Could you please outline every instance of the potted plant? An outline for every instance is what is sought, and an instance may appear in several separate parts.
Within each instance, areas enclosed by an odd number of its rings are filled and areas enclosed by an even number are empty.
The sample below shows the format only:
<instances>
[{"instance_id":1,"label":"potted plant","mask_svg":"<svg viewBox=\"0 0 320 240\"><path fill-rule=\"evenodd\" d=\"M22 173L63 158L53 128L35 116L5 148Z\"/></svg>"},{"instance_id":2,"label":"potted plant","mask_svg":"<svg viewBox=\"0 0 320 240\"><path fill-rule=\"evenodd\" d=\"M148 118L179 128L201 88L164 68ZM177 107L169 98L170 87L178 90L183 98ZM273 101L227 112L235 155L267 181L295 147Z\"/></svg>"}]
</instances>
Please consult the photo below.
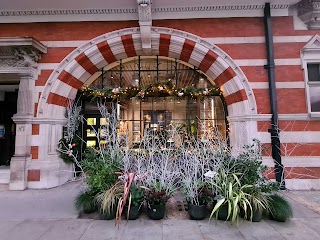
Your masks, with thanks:
<instances>
[{"instance_id":1,"label":"potted plant","mask_svg":"<svg viewBox=\"0 0 320 240\"><path fill-rule=\"evenodd\" d=\"M146 188L145 197L147 204L147 214L149 218L155 220L159 220L163 218L165 214L166 206L166 204L170 197L166 192L165 190L158 190L155 188Z\"/></svg>"},{"instance_id":2,"label":"potted plant","mask_svg":"<svg viewBox=\"0 0 320 240\"><path fill-rule=\"evenodd\" d=\"M246 215L249 208L252 212L252 207L249 199L250 195L245 192L246 189L252 187L251 185L247 185L241 186L237 174L233 173L227 174L224 169L220 169L215 179L215 183L214 184L216 188L218 193L215 198L217 202L210 215L210 220L214 216L220 220L231 220L232 222L236 221L240 212L241 207Z\"/></svg>"},{"instance_id":3,"label":"potted plant","mask_svg":"<svg viewBox=\"0 0 320 240\"><path fill-rule=\"evenodd\" d=\"M96 204L95 198L95 194L89 191L83 191L85 192L80 192L77 196L75 200L75 206L78 211L87 214L94 212L98 209L97 202Z\"/></svg>"},{"instance_id":4,"label":"potted plant","mask_svg":"<svg viewBox=\"0 0 320 240\"><path fill-rule=\"evenodd\" d=\"M103 192L99 193L96 197L97 202L98 204L98 208L100 219L105 220L110 220L115 218L117 213L118 203L119 199L123 196L124 188L123 184L119 181L118 181L110 188Z\"/></svg>"},{"instance_id":5,"label":"potted plant","mask_svg":"<svg viewBox=\"0 0 320 240\"><path fill-rule=\"evenodd\" d=\"M290 219L292 216L293 215L292 208L289 202L281 196L276 194L272 194L269 198L269 214L271 219L281 222L284 222Z\"/></svg>"},{"instance_id":6,"label":"potted plant","mask_svg":"<svg viewBox=\"0 0 320 240\"><path fill-rule=\"evenodd\" d=\"M208 203L212 202L213 196L212 190L209 188L203 183L198 183L199 185L197 189L196 190L194 195L187 195L186 199L188 203L188 213L190 217L190 219L195 220L200 220L204 219L207 215L207 207Z\"/></svg>"},{"instance_id":7,"label":"potted plant","mask_svg":"<svg viewBox=\"0 0 320 240\"><path fill-rule=\"evenodd\" d=\"M133 220L137 219L140 215L141 209L144 199L144 191L141 187L136 185L132 185L130 189L130 194L127 206L125 211L127 214L127 219L132 220Z\"/></svg>"}]
</instances>

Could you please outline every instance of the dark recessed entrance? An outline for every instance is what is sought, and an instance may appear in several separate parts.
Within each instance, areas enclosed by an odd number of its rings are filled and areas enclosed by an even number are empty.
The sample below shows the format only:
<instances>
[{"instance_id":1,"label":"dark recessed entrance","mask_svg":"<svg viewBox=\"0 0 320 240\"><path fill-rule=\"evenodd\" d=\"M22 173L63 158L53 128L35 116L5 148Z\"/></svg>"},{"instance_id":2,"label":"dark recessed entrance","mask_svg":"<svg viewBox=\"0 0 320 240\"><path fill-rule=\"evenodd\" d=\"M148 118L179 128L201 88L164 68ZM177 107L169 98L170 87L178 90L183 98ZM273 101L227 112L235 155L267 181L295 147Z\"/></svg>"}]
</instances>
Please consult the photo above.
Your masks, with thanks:
<instances>
[{"instance_id":1,"label":"dark recessed entrance","mask_svg":"<svg viewBox=\"0 0 320 240\"><path fill-rule=\"evenodd\" d=\"M2 95L0 99L0 165L9 165L11 157L14 155L15 149L15 125L12 119L13 115L17 113L17 101L18 91L12 92L2 92Z\"/></svg>"}]
</instances>

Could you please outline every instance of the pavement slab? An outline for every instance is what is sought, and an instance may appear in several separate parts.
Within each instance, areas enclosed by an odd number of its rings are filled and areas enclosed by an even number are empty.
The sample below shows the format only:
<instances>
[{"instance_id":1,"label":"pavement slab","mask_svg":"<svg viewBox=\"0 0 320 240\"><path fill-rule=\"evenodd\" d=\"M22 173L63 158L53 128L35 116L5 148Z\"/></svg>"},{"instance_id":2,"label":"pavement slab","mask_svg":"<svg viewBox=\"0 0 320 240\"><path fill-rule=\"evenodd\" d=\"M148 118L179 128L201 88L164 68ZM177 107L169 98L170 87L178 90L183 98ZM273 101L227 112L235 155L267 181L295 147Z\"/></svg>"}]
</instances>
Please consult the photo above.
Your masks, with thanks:
<instances>
[{"instance_id":1,"label":"pavement slab","mask_svg":"<svg viewBox=\"0 0 320 240\"><path fill-rule=\"evenodd\" d=\"M125 225L119 228L115 226L115 221L113 220L94 220L87 229L79 239L80 240L119 240L121 239L125 229ZM124 224L126 223L121 223Z\"/></svg>"},{"instance_id":2,"label":"pavement slab","mask_svg":"<svg viewBox=\"0 0 320 240\"><path fill-rule=\"evenodd\" d=\"M1 240L34 240L38 239L44 234L52 228L56 222L52 220L48 221L35 221L28 220L21 222L8 231L7 231L1 236Z\"/></svg>"},{"instance_id":3,"label":"pavement slab","mask_svg":"<svg viewBox=\"0 0 320 240\"><path fill-rule=\"evenodd\" d=\"M163 220L159 220L155 221L155 220L138 219L136 220L122 221L119 228L125 228L121 239L126 240L148 240L150 239L155 240L160 240L164 239L163 236ZM126 221L126 225L122 225L125 223Z\"/></svg>"},{"instance_id":4,"label":"pavement slab","mask_svg":"<svg viewBox=\"0 0 320 240\"><path fill-rule=\"evenodd\" d=\"M94 220L86 219L75 221L73 219L69 219L67 220L60 220L56 221L54 225L37 240L56 240L60 239L73 240L78 240L90 226Z\"/></svg>"},{"instance_id":5,"label":"pavement slab","mask_svg":"<svg viewBox=\"0 0 320 240\"><path fill-rule=\"evenodd\" d=\"M284 222L277 222L269 220L266 220L269 224L271 226L278 232L287 239L290 240L318 240L320 239L320 235L315 231L299 220L297 219L292 219L292 220L282 223Z\"/></svg>"}]
</instances>

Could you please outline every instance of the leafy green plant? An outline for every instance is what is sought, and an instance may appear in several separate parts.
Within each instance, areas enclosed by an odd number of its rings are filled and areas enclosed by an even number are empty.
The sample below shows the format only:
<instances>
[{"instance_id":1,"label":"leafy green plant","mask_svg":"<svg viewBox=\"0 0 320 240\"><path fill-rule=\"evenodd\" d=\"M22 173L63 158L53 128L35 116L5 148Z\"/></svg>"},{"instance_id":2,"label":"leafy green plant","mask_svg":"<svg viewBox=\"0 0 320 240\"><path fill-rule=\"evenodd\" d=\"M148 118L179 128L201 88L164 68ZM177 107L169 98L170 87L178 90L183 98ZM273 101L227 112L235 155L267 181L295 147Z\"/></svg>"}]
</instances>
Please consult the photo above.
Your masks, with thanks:
<instances>
[{"instance_id":1,"label":"leafy green plant","mask_svg":"<svg viewBox=\"0 0 320 240\"><path fill-rule=\"evenodd\" d=\"M132 185L130 189L130 195L129 200L131 205L134 206L141 206L141 205L144 200L144 191L141 187L136 185Z\"/></svg>"},{"instance_id":2,"label":"leafy green plant","mask_svg":"<svg viewBox=\"0 0 320 240\"><path fill-rule=\"evenodd\" d=\"M276 194L272 194L274 195L270 195L269 200L269 210L271 218L272 218L277 221L282 222L284 222L290 219L292 216L293 215L292 208L289 202L281 196Z\"/></svg>"},{"instance_id":3,"label":"leafy green plant","mask_svg":"<svg viewBox=\"0 0 320 240\"><path fill-rule=\"evenodd\" d=\"M242 186L237 176L238 175L234 173L229 175L222 169L220 169L216 177L216 183L214 183L219 195L218 194L217 202L210 215L210 220L215 214L218 219L219 210L223 206L227 206L228 209L227 218L226 220L231 220L232 222L236 221L240 212L240 207L246 215L249 208L252 212L252 207L250 201L250 194L246 193L246 189L252 188L252 185L244 185Z\"/></svg>"},{"instance_id":4,"label":"leafy green plant","mask_svg":"<svg viewBox=\"0 0 320 240\"><path fill-rule=\"evenodd\" d=\"M92 192L86 191L84 192L80 192L77 196L75 200L75 206L78 211L86 213L91 213L97 210L97 204L95 200L95 196Z\"/></svg>"},{"instance_id":5,"label":"leafy green plant","mask_svg":"<svg viewBox=\"0 0 320 240\"><path fill-rule=\"evenodd\" d=\"M111 164L102 160L100 156L96 153L94 149L88 149L85 154L85 157L81 164L86 175L86 182L90 190L95 193L99 193L111 188L112 184L113 186L119 177L114 173L119 171L119 167L117 165Z\"/></svg>"}]
</instances>

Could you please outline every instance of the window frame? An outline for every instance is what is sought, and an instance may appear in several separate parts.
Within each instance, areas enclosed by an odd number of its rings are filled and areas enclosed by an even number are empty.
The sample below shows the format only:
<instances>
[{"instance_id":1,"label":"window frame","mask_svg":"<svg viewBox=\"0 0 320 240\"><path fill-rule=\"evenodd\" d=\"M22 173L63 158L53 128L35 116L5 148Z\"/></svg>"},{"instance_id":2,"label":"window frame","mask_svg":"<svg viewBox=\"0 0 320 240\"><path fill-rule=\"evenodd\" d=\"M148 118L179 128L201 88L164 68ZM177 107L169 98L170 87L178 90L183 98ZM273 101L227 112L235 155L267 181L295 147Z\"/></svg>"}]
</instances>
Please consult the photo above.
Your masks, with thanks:
<instances>
[{"instance_id":1,"label":"window frame","mask_svg":"<svg viewBox=\"0 0 320 240\"><path fill-rule=\"evenodd\" d=\"M320 88L320 78L318 82L316 81L309 81L308 70L308 64L319 64L319 75L320 73L320 39L319 35L315 35L315 36L311 38L311 39L301 51L302 68L304 73L305 90L306 94L307 108L309 116L313 118L320 118L320 111L314 112L316 111L312 111L311 106L311 101L310 88L315 86L319 86Z\"/></svg>"}]
</instances>

